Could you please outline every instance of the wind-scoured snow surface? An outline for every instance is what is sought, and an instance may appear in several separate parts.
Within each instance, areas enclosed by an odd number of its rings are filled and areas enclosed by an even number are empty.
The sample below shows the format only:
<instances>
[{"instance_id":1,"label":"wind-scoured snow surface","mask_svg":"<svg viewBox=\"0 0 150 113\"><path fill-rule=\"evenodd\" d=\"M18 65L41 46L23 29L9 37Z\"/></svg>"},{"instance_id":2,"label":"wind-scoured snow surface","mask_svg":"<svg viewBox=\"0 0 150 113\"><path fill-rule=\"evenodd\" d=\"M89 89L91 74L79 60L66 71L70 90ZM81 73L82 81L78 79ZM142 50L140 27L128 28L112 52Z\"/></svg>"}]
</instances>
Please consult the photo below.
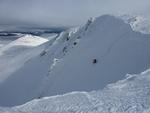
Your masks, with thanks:
<instances>
[{"instance_id":1,"label":"wind-scoured snow surface","mask_svg":"<svg viewBox=\"0 0 150 113\"><path fill-rule=\"evenodd\" d=\"M145 17L141 15L136 16L135 14L135 16L131 15L133 16L129 15L124 15L120 17L125 21L125 22L130 24L133 30L136 31L146 34L150 34L150 17Z\"/></svg>"},{"instance_id":2,"label":"wind-scoured snow surface","mask_svg":"<svg viewBox=\"0 0 150 113\"><path fill-rule=\"evenodd\" d=\"M75 46L64 44L66 56L62 58L55 58L59 59L52 71L51 69L49 80L50 81L47 86L48 91L46 96L64 93L72 91L91 91L91 90L104 88L107 84L111 83L123 78L127 73L132 73L130 74L138 73L142 72L150 67L150 44L149 46L150 40L150 35L142 34L143 33L133 31L130 25L126 23L122 20L116 17L106 15L95 19L96 20L89 20L87 24L80 30L74 34L70 40L77 43ZM92 60L97 59L97 63L94 64ZM71 50L69 49L73 46L73 49Z\"/></svg>"},{"instance_id":3,"label":"wind-scoured snow surface","mask_svg":"<svg viewBox=\"0 0 150 113\"><path fill-rule=\"evenodd\" d=\"M35 48L35 47L40 45L48 41L49 40L36 36L26 35L22 37L17 39L18 40L13 41L10 43L6 45L0 49L0 82L3 82L10 74L14 72L19 68L27 61L37 54L39 54L40 48L36 49Z\"/></svg>"},{"instance_id":4,"label":"wind-scoured snow surface","mask_svg":"<svg viewBox=\"0 0 150 113\"><path fill-rule=\"evenodd\" d=\"M89 91L102 89L108 84L113 83L124 78L126 74L134 74L142 72L150 68L150 35L139 32L134 30L131 26L130 21L126 21L117 17L106 15L93 19L91 19L83 26L78 28L74 28L69 30L62 33L58 36L54 37L49 41L45 43L35 47L34 50L28 48L33 55L29 55L29 59L21 59L22 63L16 59L12 66L6 71L10 72L4 80L5 74L0 74L0 78L2 75L2 81L0 84L0 106L14 106L18 105L23 104L31 100L36 98L40 98L46 96L51 96L59 94L62 94L74 91ZM85 98L85 93L78 93L81 95ZM15 68L15 71L11 71L12 69ZM25 56L21 52L20 55ZM114 95L109 94L110 97ZM18 51L16 53L18 56ZM11 53L12 51L7 52ZM124 94L128 93L128 89L127 92Z\"/></svg>"},{"instance_id":5,"label":"wind-scoured snow surface","mask_svg":"<svg viewBox=\"0 0 150 113\"><path fill-rule=\"evenodd\" d=\"M46 97L42 99L37 99L20 106L9 108L0 108L0 112L3 113L149 113L150 111L150 70L147 71L137 75L127 75L126 79L118 81L118 82L109 85L102 90L101 91L85 92L74 92L63 95L50 97Z\"/></svg>"}]
</instances>

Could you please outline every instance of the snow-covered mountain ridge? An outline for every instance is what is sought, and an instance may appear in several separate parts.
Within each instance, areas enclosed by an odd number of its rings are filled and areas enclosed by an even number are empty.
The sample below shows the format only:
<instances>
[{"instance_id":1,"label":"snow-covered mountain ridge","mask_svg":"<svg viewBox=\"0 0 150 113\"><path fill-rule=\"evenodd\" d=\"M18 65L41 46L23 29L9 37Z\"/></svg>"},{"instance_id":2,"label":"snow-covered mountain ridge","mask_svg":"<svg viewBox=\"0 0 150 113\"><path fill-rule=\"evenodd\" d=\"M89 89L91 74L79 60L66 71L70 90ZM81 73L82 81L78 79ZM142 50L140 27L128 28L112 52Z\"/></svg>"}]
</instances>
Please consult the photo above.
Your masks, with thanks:
<instances>
[{"instance_id":1,"label":"snow-covered mountain ridge","mask_svg":"<svg viewBox=\"0 0 150 113\"><path fill-rule=\"evenodd\" d=\"M31 58L26 61L23 66L14 72L10 74L8 78L0 84L0 106L14 106L22 104L36 98L41 98L45 96L51 96L59 94L62 94L74 91L89 91L102 89L108 84L113 83L123 78L128 73L134 74L135 73L139 73L149 68L150 68L150 43L150 35L141 33L133 30L130 25L123 20L118 17L106 15L94 19L90 19L83 27L71 29L62 33L58 36L53 38L48 42L41 45L36 48L37 53ZM17 65L17 63L12 66ZM34 54L34 51L31 52Z\"/></svg>"},{"instance_id":2,"label":"snow-covered mountain ridge","mask_svg":"<svg viewBox=\"0 0 150 113\"><path fill-rule=\"evenodd\" d=\"M40 47L37 48L39 49L35 49L35 47L40 45L48 41L48 40L41 37L28 35L26 35L22 37L17 39L18 40L13 41L10 43L4 46L0 49L0 82L4 81L4 79L8 79L6 78L18 69L27 61L33 57L37 54L41 53L37 51L41 50L40 49ZM44 48L45 47L41 47L42 51Z\"/></svg>"},{"instance_id":3,"label":"snow-covered mountain ridge","mask_svg":"<svg viewBox=\"0 0 150 113\"><path fill-rule=\"evenodd\" d=\"M135 15L134 16L132 15L133 16L129 15L124 15L119 17L124 20L126 23L130 24L133 30L139 32L146 34L150 34L150 17L141 15L137 15L139 16Z\"/></svg>"},{"instance_id":4,"label":"snow-covered mountain ridge","mask_svg":"<svg viewBox=\"0 0 150 113\"><path fill-rule=\"evenodd\" d=\"M106 15L104 15L93 20L89 20L86 25L73 35L70 39L74 39L77 43L73 49L67 53L67 54L64 58L60 59L54 69L50 72L49 83L51 83L47 85L49 91L47 96L52 95L64 93L72 91L90 91L94 89L99 89L104 87L108 84L116 81L123 78L127 73L139 73L149 68L150 66L149 61L150 54L149 47L150 39L150 35L146 34L141 34L143 33L133 31L130 25L124 22L124 21L117 17ZM97 63L93 64L93 60L97 59ZM52 81L55 81L52 85Z\"/></svg>"}]
</instances>

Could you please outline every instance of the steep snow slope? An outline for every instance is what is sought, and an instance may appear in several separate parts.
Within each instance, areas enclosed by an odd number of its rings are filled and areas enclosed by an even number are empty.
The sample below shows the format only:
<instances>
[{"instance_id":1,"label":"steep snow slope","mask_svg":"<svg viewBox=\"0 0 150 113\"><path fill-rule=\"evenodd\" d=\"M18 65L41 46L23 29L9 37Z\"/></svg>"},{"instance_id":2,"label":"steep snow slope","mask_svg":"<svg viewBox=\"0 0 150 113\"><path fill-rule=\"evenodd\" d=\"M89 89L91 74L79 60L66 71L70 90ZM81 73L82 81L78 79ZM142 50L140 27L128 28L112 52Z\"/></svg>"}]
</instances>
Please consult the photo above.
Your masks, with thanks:
<instances>
[{"instance_id":1,"label":"steep snow slope","mask_svg":"<svg viewBox=\"0 0 150 113\"><path fill-rule=\"evenodd\" d=\"M144 71L150 67L150 35L143 34L132 30L129 24L127 24L122 20L118 18L111 16L106 15L100 17L96 19L88 25L88 28L84 29L83 34L78 36L73 38L77 38L80 36L80 39L76 40L77 44L74 48L66 54L66 56L59 60L53 69L51 70L47 87L48 92L47 92L46 96L50 95L54 95L68 92L73 91L90 91L94 89L98 89L102 88L108 84L116 81L123 78L127 73L138 73ZM97 59L97 63L94 64L92 60Z\"/></svg>"},{"instance_id":2,"label":"steep snow slope","mask_svg":"<svg viewBox=\"0 0 150 113\"><path fill-rule=\"evenodd\" d=\"M127 75L126 79L117 82L109 85L102 90L101 91L85 92L74 92L63 95L58 96L48 97L41 99L37 99L27 103L23 105L10 108L0 108L0 112L3 113L149 113L150 111L150 82L150 70L149 70L137 75Z\"/></svg>"},{"instance_id":3,"label":"steep snow slope","mask_svg":"<svg viewBox=\"0 0 150 113\"><path fill-rule=\"evenodd\" d=\"M11 76L2 83L0 85L0 106L12 106L24 103L35 98L39 98L41 97L43 92L43 87L45 91L45 89L43 84L48 82L47 79L48 74L49 76L50 66L52 69L51 65L54 66L53 61L54 60L56 56L61 57L65 54L63 52L59 52L63 49L62 47L64 44L65 36L66 35L68 35L68 33L62 33L59 37L55 37L48 42L36 49L39 52L36 55L26 62L24 64L20 69L15 72L11 74ZM42 50L38 49L42 46ZM34 55L34 52L35 51L31 50L33 53ZM43 47L44 45L44 49Z\"/></svg>"},{"instance_id":4,"label":"steep snow slope","mask_svg":"<svg viewBox=\"0 0 150 113\"><path fill-rule=\"evenodd\" d=\"M3 82L10 74L14 72L19 68L27 61L40 52L37 51L41 51L38 49L43 49L39 47L36 51L34 48L36 46L38 46L48 41L49 40L40 37L28 35L26 35L13 41L0 49L0 82Z\"/></svg>"},{"instance_id":5,"label":"steep snow slope","mask_svg":"<svg viewBox=\"0 0 150 113\"><path fill-rule=\"evenodd\" d=\"M144 34L137 32L133 31L129 25L119 18L107 15L104 15L94 20L90 19L85 26L69 30L60 34L60 36L54 38L45 44L40 46L44 46L45 49L42 52L37 49L38 53L27 62L18 70L10 74L12 75L0 84L0 106L12 106L24 103L35 98L40 98L44 96L47 96L65 93L75 91L89 91L97 89L101 89L108 84L117 81L121 79L128 73L138 73L147 69L150 67L150 35Z\"/></svg>"},{"instance_id":6,"label":"steep snow slope","mask_svg":"<svg viewBox=\"0 0 150 113\"><path fill-rule=\"evenodd\" d=\"M46 47L47 49L47 45L49 45L52 40L53 43L53 41L56 36L51 38L50 41L50 42L46 43L48 40L44 38L35 36L27 35L25 36L20 38L14 41L1 49L0 60L0 71L1 69L0 76L0 103L2 103L2 105L11 105L13 102L15 106L16 103L21 104L23 99L33 98L35 94L33 93L36 89L35 87L37 84L38 88L40 84L39 83L45 73L42 72L41 69L46 70L43 72L48 72L46 68L42 67L43 66L42 64L48 63L48 60L43 60L42 63L40 59L39 59L36 61L35 57L40 56L37 58L40 58L43 53L41 55L41 52L45 50ZM29 92L33 95L32 96L28 95L28 91ZM30 60L34 62L34 64L30 63ZM35 73L37 73L41 76L39 76ZM18 74L15 73L18 72ZM48 65L47 68L49 67ZM21 68L24 67L23 69ZM18 102L20 102L21 100L21 103ZM21 73L20 71L21 69Z\"/></svg>"}]
</instances>

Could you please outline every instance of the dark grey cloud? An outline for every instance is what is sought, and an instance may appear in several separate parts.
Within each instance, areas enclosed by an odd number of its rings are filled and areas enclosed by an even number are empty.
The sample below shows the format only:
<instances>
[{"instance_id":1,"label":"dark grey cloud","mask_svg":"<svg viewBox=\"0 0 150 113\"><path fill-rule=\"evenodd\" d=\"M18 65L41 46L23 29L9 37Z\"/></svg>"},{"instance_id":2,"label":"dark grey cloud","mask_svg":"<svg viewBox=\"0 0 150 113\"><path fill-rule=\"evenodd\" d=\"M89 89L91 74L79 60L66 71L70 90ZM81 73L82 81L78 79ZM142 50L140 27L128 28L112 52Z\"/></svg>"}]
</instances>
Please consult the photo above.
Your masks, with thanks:
<instances>
[{"instance_id":1,"label":"dark grey cloud","mask_svg":"<svg viewBox=\"0 0 150 113\"><path fill-rule=\"evenodd\" d=\"M0 23L7 23L24 22L37 24L42 25L48 25L46 26L58 24L56 25L77 25L82 23L87 19L90 17L97 16L107 13L119 14L130 13L141 13L146 12L148 15L147 11L150 5L150 1L148 0L0 0Z\"/></svg>"}]
</instances>

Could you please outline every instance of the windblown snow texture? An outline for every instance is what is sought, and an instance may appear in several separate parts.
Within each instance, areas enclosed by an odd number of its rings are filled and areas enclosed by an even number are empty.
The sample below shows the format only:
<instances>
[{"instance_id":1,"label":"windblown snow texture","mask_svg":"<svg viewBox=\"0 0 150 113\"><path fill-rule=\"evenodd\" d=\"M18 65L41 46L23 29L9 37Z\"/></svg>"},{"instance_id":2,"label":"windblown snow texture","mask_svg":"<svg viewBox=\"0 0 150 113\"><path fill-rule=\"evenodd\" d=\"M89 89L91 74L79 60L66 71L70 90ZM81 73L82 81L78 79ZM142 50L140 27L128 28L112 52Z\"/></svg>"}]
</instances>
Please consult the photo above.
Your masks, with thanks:
<instances>
[{"instance_id":1,"label":"windblown snow texture","mask_svg":"<svg viewBox=\"0 0 150 113\"><path fill-rule=\"evenodd\" d=\"M142 72L150 67L150 44L149 46L150 40L150 35L143 34L132 30L129 24L126 23L122 20L118 18L111 16L106 15L98 18L91 22L90 21L80 30L71 36L71 40L75 40L72 42L77 42L77 45L69 45L69 46L65 44L66 50L67 51L66 56L60 58L58 57L59 60L53 69L50 73L49 81L47 87L48 92L45 96L60 94L72 91L88 91L100 89L104 88L108 84L116 81L123 78L127 73L132 73L130 74L138 73ZM96 59L97 63L93 64L93 59ZM73 49L69 49L73 46Z\"/></svg>"},{"instance_id":2,"label":"windblown snow texture","mask_svg":"<svg viewBox=\"0 0 150 113\"><path fill-rule=\"evenodd\" d=\"M58 36L53 38L48 42L36 47L36 55L32 50L33 56L22 64L17 70L10 74L8 78L4 80L0 84L0 106L15 106L36 98L40 98L45 96L49 96L66 93L74 91L89 91L103 89L106 85L117 81L123 78L128 73L133 74L142 72L150 67L150 35L141 33L133 30L130 25L119 18L113 16L105 15L94 19L90 19L83 27L71 29L62 33ZM19 63L15 62L13 66L15 67ZM129 92L129 90L125 90L127 91L121 93L125 94ZM112 95L108 93L111 97L115 99L116 98ZM85 99L85 94L81 93ZM93 63L94 59L97 62ZM106 107L109 106L109 101L108 104Z\"/></svg>"},{"instance_id":3,"label":"windblown snow texture","mask_svg":"<svg viewBox=\"0 0 150 113\"><path fill-rule=\"evenodd\" d=\"M102 90L101 91L85 92L74 92L63 95L50 97L46 97L42 99L37 99L27 103L23 105L10 108L0 108L0 112L3 113L149 113L150 111L150 83L149 85L150 79L150 70L147 71L137 75L128 75L125 79L109 85Z\"/></svg>"}]
</instances>

